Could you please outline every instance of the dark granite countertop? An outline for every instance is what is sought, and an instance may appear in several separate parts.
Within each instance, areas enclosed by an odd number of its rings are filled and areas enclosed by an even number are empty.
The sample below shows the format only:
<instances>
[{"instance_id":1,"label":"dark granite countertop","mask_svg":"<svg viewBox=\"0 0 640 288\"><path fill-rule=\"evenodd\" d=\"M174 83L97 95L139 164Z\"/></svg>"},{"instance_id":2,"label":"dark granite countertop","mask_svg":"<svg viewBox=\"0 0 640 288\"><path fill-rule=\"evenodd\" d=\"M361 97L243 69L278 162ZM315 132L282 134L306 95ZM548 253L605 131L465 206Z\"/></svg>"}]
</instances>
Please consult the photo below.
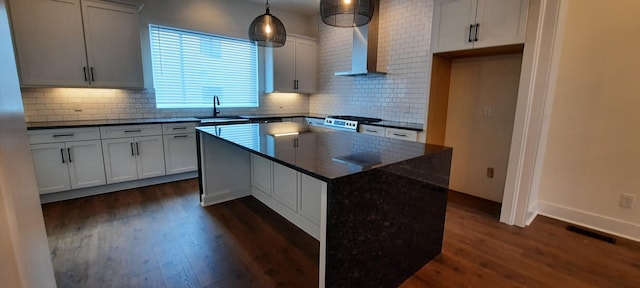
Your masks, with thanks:
<instances>
[{"instance_id":1,"label":"dark granite countertop","mask_svg":"<svg viewBox=\"0 0 640 288\"><path fill-rule=\"evenodd\" d=\"M198 127L197 130L226 140L242 148L269 158L275 161L304 173L320 179L326 181L394 163L395 163L451 148L415 142L406 141L346 131L341 131L314 126L289 122L262 124L243 124L220 126ZM299 138L295 157L281 152L275 145L293 145L294 138ZM444 183L435 183L440 181L434 180L432 184L448 186L448 173Z\"/></svg>"},{"instance_id":2,"label":"dark granite countertop","mask_svg":"<svg viewBox=\"0 0 640 288\"><path fill-rule=\"evenodd\" d=\"M284 113L286 114L266 114L244 115L240 115L239 117L252 120L257 119L282 118L305 117L323 119L327 117L327 115L318 114L298 113L292 113L288 114Z\"/></svg>"},{"instance_id":3,"label":"dark granite countertop","mask_svg":"<svg viewBox=\"0 0 640 288\"><path fill-rule=\"evenodd\" d=\"M417 131L423 131L424 129L424 125L419 123L403 122L397 121L383 120L383 121L371 123L366 123L367 125L378 126L403 129Z\"/></svg>"},{"instance_id":4,"label":"dark granite countertop","mask_svg":"<svg viewBox=\"0 0 640 288\"><path fill-rule=\"evenodd\" d=\"M48 129L65 128L92 127L99 126L128 125L143 124L177 123L184 122L200 122L200 119L191 117L185 118L155 118L133 119L107 120L90 120L68 121L40 122L27 122L27 129L31 130Z\"/></svg>"}]
</instances>

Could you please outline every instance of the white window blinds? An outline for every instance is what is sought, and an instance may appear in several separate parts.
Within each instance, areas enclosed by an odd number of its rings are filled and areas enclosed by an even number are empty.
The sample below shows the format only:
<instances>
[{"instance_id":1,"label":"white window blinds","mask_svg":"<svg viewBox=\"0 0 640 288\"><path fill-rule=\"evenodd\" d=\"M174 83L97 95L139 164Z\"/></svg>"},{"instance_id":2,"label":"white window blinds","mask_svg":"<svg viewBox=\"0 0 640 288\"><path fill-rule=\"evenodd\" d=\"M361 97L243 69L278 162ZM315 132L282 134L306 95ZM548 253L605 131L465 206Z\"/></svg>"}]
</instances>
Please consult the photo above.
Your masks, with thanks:
<instances>
[{"instance_id":1,"label":"white window blinds","mask_svg":"<svg viewBox=\"0 0 640 288\"><path fill-rule=\"evenodd\" d=\"M208 108L213 106L213 96L217 94L221 103L220 107L258 107L257 47L248 41L155 25L150 25L153 74L157 108Z\"/></svg>"}]
</instances>

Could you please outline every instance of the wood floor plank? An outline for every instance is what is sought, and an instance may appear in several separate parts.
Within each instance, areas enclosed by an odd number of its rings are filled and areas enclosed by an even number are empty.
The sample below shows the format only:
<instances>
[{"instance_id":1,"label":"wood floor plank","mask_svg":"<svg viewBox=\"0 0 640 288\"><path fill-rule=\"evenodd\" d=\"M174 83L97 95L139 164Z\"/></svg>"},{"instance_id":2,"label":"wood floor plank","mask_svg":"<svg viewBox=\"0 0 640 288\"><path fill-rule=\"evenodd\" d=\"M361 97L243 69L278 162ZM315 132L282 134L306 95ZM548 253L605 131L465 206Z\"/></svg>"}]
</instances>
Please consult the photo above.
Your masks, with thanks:
<instances>
[{"instance_id":1,"label":"wood floor plank","mask_svg":"<svg viewBox=\"0 0 640 288\"><path fill-rule=\"evenodd\" d=\"M301 287L318 287L318 242L255 199L248 197L207 207L199 206L198 182L194 179L42 205L43 213L58 287ZM498 222L499 204L452 191L447 208L443 252L404 282L400 287L631 287L640 287L640 243L621 239L614 245L566 230L566 223L540 216L526 229L506 225Z\"/></svg>"}]
</instances>

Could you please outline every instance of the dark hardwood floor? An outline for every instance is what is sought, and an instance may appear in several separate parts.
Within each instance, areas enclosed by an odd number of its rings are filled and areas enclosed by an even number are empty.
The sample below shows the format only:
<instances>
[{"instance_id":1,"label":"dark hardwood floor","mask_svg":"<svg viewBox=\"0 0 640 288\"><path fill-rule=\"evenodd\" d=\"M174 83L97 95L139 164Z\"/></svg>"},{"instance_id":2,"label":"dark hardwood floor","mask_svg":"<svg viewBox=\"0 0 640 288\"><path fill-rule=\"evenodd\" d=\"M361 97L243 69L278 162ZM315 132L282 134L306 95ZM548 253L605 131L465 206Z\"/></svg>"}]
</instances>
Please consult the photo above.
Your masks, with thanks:
<instances>
[{"instance_id":1,"label":"dark hardwood floor","mask_svg":"<svg viewBox=\"0 0 640 288\"><path fill-rule=\"evenodd\" d=\"M203 208L198 203L197 180L182 181L43 205L43 210L58 287L318 287L318 242L251 197ZM499 204L452 192L447 210L443 253L414 274L400 287L640 287L640 244L620 239L615 245L567 231L565 223L540 216L526 230L498 223Z\"/></svg>"}]
</instances>

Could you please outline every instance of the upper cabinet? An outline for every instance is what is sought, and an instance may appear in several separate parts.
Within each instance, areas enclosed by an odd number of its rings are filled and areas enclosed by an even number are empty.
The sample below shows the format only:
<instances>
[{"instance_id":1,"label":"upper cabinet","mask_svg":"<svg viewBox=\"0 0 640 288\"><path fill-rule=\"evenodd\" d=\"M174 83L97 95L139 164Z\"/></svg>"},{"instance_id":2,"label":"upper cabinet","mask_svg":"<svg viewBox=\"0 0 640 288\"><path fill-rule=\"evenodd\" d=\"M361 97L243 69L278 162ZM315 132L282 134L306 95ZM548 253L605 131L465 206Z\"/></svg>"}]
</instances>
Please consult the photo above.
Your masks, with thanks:
<instances>
[{"instance_id":1,"label":"upper cabinet","mask_svg":"<svg viewBox=\"0 0 640 288\"><path fill-rule=\"evenodd\" d=\"M312 40L288 35L286 43L283 47L277 48L265 48L265 92L270 93L275 92L311 94L317 92L317 42Z\"/></svg>"},{"instance_id":2,"label":"upper cabinet","mask_svg":"<svg viewBox=\"0 0 640 288\"><path fill-rule=\"evenodd\" d=\"M11 17L22 86L133 88L142 88L144 84L143 78L137 6L90 0L10 0Z\"/></svg>"},{"instance_id":3,"label":"upper cabinet","mask_svg":"<svg viewBox=\"0 0 640 288\"><path fill-rule=\"evenodd\" d=\"M434 53L515 44L524 43L529 0L437 0L434 5L432 48Z\"/></svg>"}]
</instances>

